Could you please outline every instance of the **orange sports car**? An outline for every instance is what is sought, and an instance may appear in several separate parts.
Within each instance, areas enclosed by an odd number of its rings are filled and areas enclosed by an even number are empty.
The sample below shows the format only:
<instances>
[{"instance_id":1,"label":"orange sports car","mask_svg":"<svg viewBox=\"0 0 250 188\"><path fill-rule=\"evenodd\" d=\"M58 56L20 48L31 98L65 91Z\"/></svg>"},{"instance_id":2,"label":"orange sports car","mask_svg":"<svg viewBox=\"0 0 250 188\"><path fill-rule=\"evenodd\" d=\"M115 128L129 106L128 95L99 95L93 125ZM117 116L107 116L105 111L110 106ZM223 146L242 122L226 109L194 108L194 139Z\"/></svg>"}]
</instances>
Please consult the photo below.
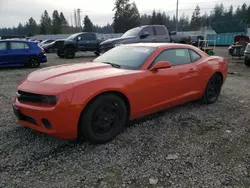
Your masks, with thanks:
<instances>
[{"instance_id":1,"label":"orange sports car","mask_svg":"<svg viewBox=\"0 0 250 188\"><path fill-rule=\"evenodd\" d=\"M104 143L109 141L116 137L123 129L127 121L147 115L175 105L199 99L208 104L214 103L218 99L223 84L227 76L228 64L225 58L216 56L209 56L205 53L194 46L182 44L162 43L138 43L118 46L100 56L91 62L85 63L61 65L40 69L29 74L18 84L16 95L13 105L14 112L18 119L18 123L38 131L50 134L62 139L73 139L78 137L82 137L93 143Z\"/></svg>"}]
</instances>

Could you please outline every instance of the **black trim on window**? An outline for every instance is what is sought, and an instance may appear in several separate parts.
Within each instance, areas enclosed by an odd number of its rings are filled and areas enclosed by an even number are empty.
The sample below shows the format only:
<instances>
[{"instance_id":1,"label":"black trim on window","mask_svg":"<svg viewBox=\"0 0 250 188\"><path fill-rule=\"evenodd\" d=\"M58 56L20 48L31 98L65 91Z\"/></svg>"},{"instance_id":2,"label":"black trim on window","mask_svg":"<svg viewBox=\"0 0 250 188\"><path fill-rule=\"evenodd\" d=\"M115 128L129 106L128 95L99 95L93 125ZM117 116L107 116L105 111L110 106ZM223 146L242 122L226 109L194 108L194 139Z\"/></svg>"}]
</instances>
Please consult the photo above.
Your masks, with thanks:
<instances>
[{"instance_id":1,"label":"black trim on window","mask_svg":"<svg viewBox=\"0 0 250 188\"><path fill-rule=\"evenodd\" d=\"M189 50L189 54L190 56L191 62L195 62L202 58L202 56L197 52L191 49L187 49ZM195 52L200 58L195 60L192 59L191 51Z\"/></svg>"}]
</instances>

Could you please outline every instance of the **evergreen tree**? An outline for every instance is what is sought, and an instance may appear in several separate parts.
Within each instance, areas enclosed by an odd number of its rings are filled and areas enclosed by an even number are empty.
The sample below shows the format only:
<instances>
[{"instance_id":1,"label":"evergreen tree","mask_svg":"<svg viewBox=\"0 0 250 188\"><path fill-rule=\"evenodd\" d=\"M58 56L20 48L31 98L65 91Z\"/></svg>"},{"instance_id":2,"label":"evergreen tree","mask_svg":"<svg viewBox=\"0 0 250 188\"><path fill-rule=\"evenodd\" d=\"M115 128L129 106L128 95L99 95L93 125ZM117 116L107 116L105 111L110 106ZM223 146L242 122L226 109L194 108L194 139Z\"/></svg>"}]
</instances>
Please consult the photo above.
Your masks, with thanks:
<instances>
[{"instance_id":1,"label":"evergreen tree","mask_svg":"<svg viewBox=\"0 0 250 188\"><path fill-rule=\"evenodd\" d=\"M53 34L60 34L61 32L61 22L59 14L57 10L54 10L52 16L52 20Z\"/></svg>"},{"instance_id":2,"label":"evergreen tree","mask_svg":"<svg viewBox=\"0 0 250 188\"><path fill-rule=\"evenodd\" d=\"M86 32L92 32L94 28L93 25L93 24L87 15L86 15L84 19L84 23L83 21L84 26L83 31Z\"/></svg>"},{"instance_id":3,"label":"evergreen tree","mask_svg":"<svg viewBox=\"0 0 250 188\"><path fill-rule=\"evenodd\" d=\"M32 36L36 34L38 34L38 26L35 20L31 17L30 17L27 23L27 26L28 36Z\"/></svg>"},{"instance_id":4,"label":"evergreen tree","mask_svg":"<svg viewBox=\"0 0 250 188\"><path fill-rule=\"evenodd\" d=\"M200 28L201 27L201 23L200 10L199 6L197 5L192 15L191 21L190 23L190 27L192 30L196 30Z\"/></svg>"},{"instance_id":5,"label":"evergreen tree","mask_svg":"<svg viewBox=\"0 0 250 188\"><path fill-rule=\"evenodd\" d=\"M140 25L140 16L139 12L135 3L129 3L129 0L116 0L114 9L112 10L116 12L115 13L113 20L113 24L114 32L117 33L121 33L125 32L130 29L136 27Z\"/></svg>"},{"instance_id":6,"label":"evergreen tree","mask_svg":"<svg viewBox=\"0 0 250 188\"><path fill-rule=\"evenodd\" d=\"M52 23L51 18L50 18L48 13L47 10L45 10L41 17L40 24L40 33L43 34L51 34L52 27Z\"/></svg>"}]
</instances>

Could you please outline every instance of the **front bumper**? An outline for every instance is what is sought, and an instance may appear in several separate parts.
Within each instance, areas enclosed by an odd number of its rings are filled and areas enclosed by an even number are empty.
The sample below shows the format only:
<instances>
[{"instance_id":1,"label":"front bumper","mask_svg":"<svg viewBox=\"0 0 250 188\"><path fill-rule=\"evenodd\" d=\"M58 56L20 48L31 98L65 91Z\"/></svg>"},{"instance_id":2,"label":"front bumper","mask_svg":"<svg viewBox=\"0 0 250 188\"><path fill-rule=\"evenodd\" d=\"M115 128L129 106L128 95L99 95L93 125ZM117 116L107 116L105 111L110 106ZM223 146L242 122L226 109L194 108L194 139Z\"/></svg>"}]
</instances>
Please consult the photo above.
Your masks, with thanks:
<instances>
[{"instance_id":1,"label":"front bumper","mask_svg":"<svg viewBox=\"0 0 250 188\"><path fill-rule=\"evenodd\" d=\"M78 122L81 112L82 108L71 106L68 102L68 105L66 101L62 101L53 106L37 105L19 102L15 97L13 105L13 111L17 118L17 123L37 131L55 136L61 139L73 139L77 138L78 126Z\"/></svg>"}]
</instances>

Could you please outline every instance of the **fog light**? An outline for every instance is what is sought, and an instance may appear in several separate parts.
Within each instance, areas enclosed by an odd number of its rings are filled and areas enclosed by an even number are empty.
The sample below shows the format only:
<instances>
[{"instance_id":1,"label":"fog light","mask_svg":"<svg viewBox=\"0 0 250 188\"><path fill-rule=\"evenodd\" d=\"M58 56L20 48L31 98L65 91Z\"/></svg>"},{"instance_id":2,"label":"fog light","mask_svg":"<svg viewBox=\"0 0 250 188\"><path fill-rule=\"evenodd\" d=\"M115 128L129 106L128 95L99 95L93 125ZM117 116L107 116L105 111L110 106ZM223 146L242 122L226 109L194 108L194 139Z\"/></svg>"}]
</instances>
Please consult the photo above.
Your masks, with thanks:
<instances>
[{"instance_id":1,"label":"fog light","mask_svg":"<svg viewBox=\"0 0 250 188\"><path fill-rule=\"evenodd\" d=\"M50 121L44 118L40 120L42 121L44 127L47 129L51 129L52 127L51 128L51 123L49 122Z\"/></svg>"}]
</instances>

